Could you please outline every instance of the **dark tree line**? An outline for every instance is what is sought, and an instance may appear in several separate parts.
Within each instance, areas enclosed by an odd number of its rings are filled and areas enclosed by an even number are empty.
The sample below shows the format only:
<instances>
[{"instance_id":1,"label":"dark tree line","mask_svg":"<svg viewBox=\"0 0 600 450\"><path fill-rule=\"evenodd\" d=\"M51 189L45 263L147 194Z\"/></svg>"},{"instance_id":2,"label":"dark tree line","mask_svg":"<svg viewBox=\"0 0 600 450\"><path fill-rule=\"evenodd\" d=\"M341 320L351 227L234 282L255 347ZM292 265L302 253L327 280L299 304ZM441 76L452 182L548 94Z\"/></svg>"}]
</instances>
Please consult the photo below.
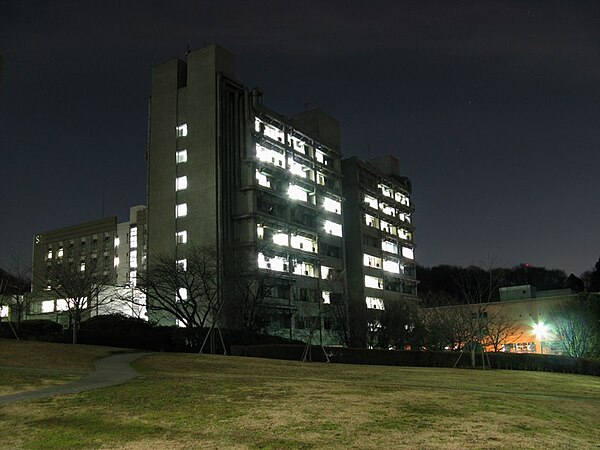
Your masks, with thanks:
<instances>
[{"instance_id":1,"label":"dark tree line","mask_svg":"<svg viewBox=\"0 0 600 450\"><path fill-rule=\"evenodd\" d=\"M539 267L523 264L510 268L492 268L488 270L475 266L463 267L447 265L443 265L432 267L426 267L418 266L417 271L417 277L419 281L419 297L426 302L431 295L444 296L455 301L467 300L461 282L466 280L470 285L477 284L488 289L480 295L482 302L499 301L499 287L524 285L529 284L533 285L539 290L548 290L568 288L574 288L578 278L573 275L569 276L562 270Z\"/></svg>"}]
</instances>

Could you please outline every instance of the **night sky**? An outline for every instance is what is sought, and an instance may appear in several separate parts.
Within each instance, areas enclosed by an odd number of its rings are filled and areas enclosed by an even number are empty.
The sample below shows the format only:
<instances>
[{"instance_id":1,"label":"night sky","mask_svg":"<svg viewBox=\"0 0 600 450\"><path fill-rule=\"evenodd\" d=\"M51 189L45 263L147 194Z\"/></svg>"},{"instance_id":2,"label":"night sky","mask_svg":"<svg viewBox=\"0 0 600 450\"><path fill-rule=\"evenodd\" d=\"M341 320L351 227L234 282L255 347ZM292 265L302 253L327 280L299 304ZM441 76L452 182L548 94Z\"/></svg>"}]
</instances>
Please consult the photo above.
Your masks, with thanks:
<instances>
[{"instance_id":1,"label":"night sky","mask_svg":"<svg viewBox=\"0 0 600 450\"><path fill-rule=\"evenodd\" d=\"M175 57L184 57L188 39L192 50L215 42L235 54L237 77L249 87L261 87L266 105L288 116L309 106L321 108L341 121L343 154L366 159L391 153L401 161L401 171L414 181L416 259L422 264L476 264L493 259L498 267L528 262L579 274L592 267L600 255L600 210L598 201L600 161L600 1L529 2L485 1L343 1L339 2L225 1L38 1L0 0L0 53L5 57L0 92L0 267L10 267L13 256L29 261L34 233L103 217L115 215L127 221L129 206L145 203L147 112L151 66Z\"/></svg>"}]
</instances>

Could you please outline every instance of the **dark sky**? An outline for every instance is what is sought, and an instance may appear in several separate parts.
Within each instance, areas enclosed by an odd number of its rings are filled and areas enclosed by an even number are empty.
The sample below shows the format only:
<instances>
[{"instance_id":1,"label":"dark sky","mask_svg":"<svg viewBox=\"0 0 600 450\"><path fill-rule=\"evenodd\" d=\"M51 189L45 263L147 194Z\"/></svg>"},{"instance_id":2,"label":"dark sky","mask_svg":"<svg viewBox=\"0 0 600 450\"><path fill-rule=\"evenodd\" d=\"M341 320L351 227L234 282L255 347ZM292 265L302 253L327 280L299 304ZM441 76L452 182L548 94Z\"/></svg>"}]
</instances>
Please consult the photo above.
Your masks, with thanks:
<instances>
[{"instance_id":1,"label":"dark sky","mask_svg":"<svg viewBox=\"0 0 600 450\"><path fill-rule=\"evenodd\" d=\"M364 1L294 2L272 1L40 1L0 0L0 53L5 57L0 93L0 266L9 266L13 255L29 260L33 233L102 217L103 191L105 215L128 219L128 206L145 203L145 162L150 66L183 55L189 39L192 50L214 42L235 53L237 77L250 87L260 86L266 104L288 116L303 109L305 103L321 108L341 121L343 155L367 158L392 153L400 159L402 172L413 179L417 258L422 265L482 263L492 258L498 266L527 262L578 274L592 267L600 255L600 210L598 201L600 161L600 4L596 1Z\"/></svg>"}]
</instances>

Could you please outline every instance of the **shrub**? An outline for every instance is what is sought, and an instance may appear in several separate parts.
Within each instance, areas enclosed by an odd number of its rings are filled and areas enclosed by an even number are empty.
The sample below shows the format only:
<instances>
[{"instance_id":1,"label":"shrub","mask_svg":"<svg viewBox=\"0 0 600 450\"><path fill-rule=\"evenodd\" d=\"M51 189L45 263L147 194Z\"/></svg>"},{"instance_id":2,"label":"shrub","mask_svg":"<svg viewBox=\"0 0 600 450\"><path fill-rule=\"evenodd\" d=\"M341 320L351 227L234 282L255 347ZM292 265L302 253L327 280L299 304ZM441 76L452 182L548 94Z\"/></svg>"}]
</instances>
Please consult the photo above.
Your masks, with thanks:
<instances>
[{"instance_id":1,"label":"shrub","mask_svg":"<svg viewBox=\"0 0 600 450\"><path fill-rule=\"evenodd\" d=\"M62 325L54 321L41 319L35 320L26 320L21 322L18 331L20 335L26 336L45 337L49 337L55 335L62 334L63 330Z\"/></svg>"}]
</instances>

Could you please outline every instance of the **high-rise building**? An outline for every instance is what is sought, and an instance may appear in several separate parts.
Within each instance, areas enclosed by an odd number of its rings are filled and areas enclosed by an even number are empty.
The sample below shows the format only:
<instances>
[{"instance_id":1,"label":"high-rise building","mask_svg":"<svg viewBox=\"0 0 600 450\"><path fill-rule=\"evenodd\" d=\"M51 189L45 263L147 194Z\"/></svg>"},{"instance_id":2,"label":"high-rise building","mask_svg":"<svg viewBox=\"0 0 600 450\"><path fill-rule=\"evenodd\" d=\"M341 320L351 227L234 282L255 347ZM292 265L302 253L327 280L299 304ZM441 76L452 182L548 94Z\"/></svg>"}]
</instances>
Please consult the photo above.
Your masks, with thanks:
<instances>
[{"instance_id":1,"label":"high-rise building","mask_svg":"<svg viewBox=\"0 0 600 450\"><path fill-rule=\"evenodd\" d=\"M345 199L344 223L346 235L346 260L348 287L348 302L350 327L353 331L354 346L367 346L370 332L375 332L378 326L377 315L368 313L378 310L384 310L390 303L409 299L416 300L417 283L414 256L413 228L411 215L414 209L411 199L411 183L409 179L400 175L398 160L390 155L365 162L355 157L342 160L343 188Z\"/></svg>"},{"instance_id":2,"label":"high-rise building","mask_svg":"<svg viewBox=\"0 0 600 450\"><path fill-rule=\"evenodd\" d=\"M186 61L174 60L153 67L149 123L148 170L148 267L162 255L173 255L183 262L193 246L215 248L223 268L255 268L258 282L268 286L269 333L305 340L311 331L316 331L323 342L338 342L330 316L324 312L327 304L342 298L345 282L339 127L337 121L319 110L308 110L288 118L262 105L261 91L248 89L234 77L234 56L218 46L210 46L188 54ZM223 286L227 287L227 269L222 269L219 274ZM163 323L175 323L175 317L161 319Z\"/></svg>"}]
</instances>

